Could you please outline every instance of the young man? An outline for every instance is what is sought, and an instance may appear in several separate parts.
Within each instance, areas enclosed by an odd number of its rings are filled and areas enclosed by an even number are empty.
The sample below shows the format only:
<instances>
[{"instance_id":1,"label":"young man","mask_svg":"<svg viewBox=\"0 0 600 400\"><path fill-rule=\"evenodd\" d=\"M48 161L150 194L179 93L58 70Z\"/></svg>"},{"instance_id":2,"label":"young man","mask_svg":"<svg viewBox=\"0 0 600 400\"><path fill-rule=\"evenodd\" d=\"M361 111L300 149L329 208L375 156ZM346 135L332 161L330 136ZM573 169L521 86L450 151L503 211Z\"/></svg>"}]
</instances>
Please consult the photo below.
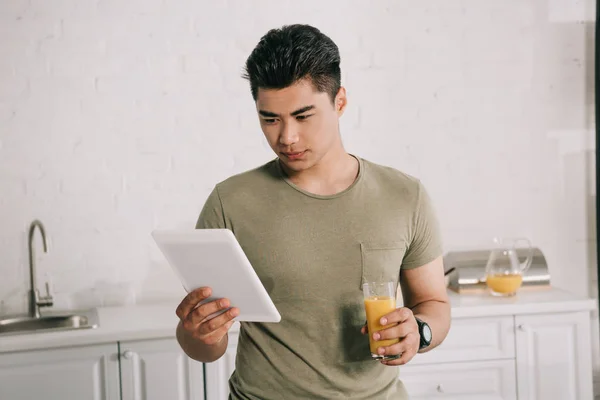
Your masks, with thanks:
<instances>
[{"instance_id":1,"label":"young man","mask_svg":"<svg viewBox=\"0 0 600 400\"><path fill-rule=\"evenodd\" d=\"M204 205L196 225L198 229L226 228L233 231L282 316L279 324L242 323L234 372L229 381L231 399L407 399L406 391L398 377L398 366L409 362L417 353L431 350L443 341L450 327L450 308L444 284L441 241L436 219L429 197L419 180L394 169L373 163L344 151L338 123L347 105L346 93L340 82L340 57L337 46L316 28L305 25L293 25L269 31L260 41L247 60L246 70L262 130L277 158L257 168L231 177L217 184ZM176 333L181 347L191 358L204 362L214 362L224 354L227 344L227 333L243 304L230 304L226 298L193 308L210 294L210 288L201 288L188 294L176 310L180 320ZM393 361L374 361L370 356L361 283L388 278L400 284L405 305L386 315L381 323L393 326L374 334L376 340L399 338L399 343L378 350L381 354L401 356ZM208 320L206 315L231 306L230 311Z\"/></svg>"}]
</instances>

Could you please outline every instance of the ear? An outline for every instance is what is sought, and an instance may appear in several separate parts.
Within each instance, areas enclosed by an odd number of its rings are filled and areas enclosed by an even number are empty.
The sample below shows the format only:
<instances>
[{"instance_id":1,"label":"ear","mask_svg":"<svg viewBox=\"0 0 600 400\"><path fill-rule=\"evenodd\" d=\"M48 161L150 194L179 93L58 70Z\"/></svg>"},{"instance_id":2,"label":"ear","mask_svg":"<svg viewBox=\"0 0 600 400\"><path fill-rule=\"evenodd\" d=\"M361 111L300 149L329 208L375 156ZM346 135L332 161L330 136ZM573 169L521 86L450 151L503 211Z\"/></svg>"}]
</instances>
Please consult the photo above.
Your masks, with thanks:
<instances>
[{"instance_id":1,"label":"ear","mask_svg":"<svg viewBox=\"0 0 600 400\"><path fill-rule=\"evenodd\" d=\"M347 105L347 100L346 91L344 87L340 87L340 88L335 98L335 104L334 104L336 112L338 113L338 116L342 116L344 112Z\"/></svg>"}]
</instances>

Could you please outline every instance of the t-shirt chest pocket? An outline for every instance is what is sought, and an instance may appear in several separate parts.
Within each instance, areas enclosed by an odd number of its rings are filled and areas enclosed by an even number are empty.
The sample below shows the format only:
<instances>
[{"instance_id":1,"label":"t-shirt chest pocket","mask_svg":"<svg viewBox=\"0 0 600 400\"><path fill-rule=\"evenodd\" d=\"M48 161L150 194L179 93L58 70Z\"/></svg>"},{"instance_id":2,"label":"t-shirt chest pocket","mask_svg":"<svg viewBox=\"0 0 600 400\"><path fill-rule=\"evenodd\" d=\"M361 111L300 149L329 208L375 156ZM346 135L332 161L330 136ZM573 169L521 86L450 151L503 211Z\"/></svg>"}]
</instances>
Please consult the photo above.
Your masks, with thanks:
<instances>
[{"instance_id":1,"label":"t-shirt chest pocket","mask_svg":"<svg viewBox=\"0 0 600 400\"><path fill-rule=\"evenodd\" d=\"M396 287L400 279L399 278L402 261L406 250L406 245L402 242L364 242L360 243L361 251L362 273L360 285L360 290L364 282L373 282L392 281Z\"/></svg>"}]
</instances>

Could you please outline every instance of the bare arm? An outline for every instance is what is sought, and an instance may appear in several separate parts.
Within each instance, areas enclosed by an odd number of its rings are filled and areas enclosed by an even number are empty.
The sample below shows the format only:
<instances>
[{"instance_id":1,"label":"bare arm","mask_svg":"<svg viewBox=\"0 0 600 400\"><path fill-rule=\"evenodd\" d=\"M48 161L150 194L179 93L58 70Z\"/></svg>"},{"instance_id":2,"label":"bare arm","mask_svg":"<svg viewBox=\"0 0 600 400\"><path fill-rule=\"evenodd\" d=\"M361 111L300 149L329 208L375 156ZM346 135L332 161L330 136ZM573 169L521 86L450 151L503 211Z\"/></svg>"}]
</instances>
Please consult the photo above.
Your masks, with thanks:
<instances>
[{"instance_id":1,"label":"bare arm","mask_svg":"<svg viewBox=\"0 0 600 400\"><path fill-rule=\"evenodd\" d=\"M205 344L191 335L182 327L182 323L180 322L177 327L176 334L177 339L183 351L191 358L197 361L208 363L218 360L225 353L228 341L228 335L223 336L220 341L212 345Z\"/></svg>"},{"instance_id":2,"label":"bare arm","mask_svg":"<svg viewBox=\"0 0 600 400\"><path fill-rule=\"evenodd\" d=\"M227 339L228 335L223 336L220 342L218 342L213 345L208 345L203 343L185 331L182 326L181 321L177 326L177 340L185 354L192 359L198 361L207 363L215 361L222 357L227 347Z\"/></svg>"},{"instance_id":3,"label":"bare arm","mask_svg":"<svg viewBox=\"0 0 600 400\"><path fill-rule=\"evenodd\" d=\"M401 288L404 302L404 306L412 310L414 316L428 323L432 331L432 343L426 348L418 352L424 353L438 346L446 337L450 328L451 321L450 306L444 279L443 261L441 256L431 262L420 267L401 271Z\"/></svg>"}]
</instances>

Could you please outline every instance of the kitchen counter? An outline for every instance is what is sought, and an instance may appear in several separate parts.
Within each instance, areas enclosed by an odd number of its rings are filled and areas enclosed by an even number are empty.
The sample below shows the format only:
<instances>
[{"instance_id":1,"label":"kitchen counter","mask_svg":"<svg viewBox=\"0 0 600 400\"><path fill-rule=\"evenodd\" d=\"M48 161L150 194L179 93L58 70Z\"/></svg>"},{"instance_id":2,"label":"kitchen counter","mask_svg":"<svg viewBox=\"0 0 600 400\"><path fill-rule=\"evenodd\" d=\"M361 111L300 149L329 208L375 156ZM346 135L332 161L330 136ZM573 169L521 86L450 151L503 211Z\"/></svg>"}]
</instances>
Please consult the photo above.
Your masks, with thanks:
<instances>
[{"instance_id":1,"label":"kitchen counter","mask_svg":"<svg viewBox=\"0 0 600 400\"><path fill-rule=\"evenodd\" d=\"M166 337L174 337L178 320L175 311L178 303L168 304L138 305L118 307L97 307L98 313L99 327L94 329L85 329L57 332L37 333L0 336L0 353L47 348L95 344L131 340L137 340Z\"/></svg>"},{"instance_id":2,"label":"kitchen counter","mask_svg":"<svg viewBox=\"0 0 600 400\"><path fill-rule=\"evenodd\" d=\"M520 315L533 313L582 311L595 309L597 305L597 300L574 294L555 288L522 287L514 297L497 297L490 295L486 292L469 294L459 294L453 291L448 291L452 308L452 318L458 318L509 315Z\"/></svg>"},{"instance_id":3,"label":"kitchen counter","mask_svg":"<svg viewBox=\"0 0 600 400\"><path fill-rule=\"evenodd\" d=\"M0 336L0 353L58 347L95 344L122 341L174 337L178 319L175 313L177 302L170 304L159 304L116 307L98 307L99 328L58 332L38 333L4 336ZM596 300L576 295L557 289L543 289L523 287L515 297L504 298L492 297L486 293L470 294L458 294L449 290L453 318L462 318L486 316L517 315L533 313L583 311L596 309Z\"/></svg>"}]
</instances>

